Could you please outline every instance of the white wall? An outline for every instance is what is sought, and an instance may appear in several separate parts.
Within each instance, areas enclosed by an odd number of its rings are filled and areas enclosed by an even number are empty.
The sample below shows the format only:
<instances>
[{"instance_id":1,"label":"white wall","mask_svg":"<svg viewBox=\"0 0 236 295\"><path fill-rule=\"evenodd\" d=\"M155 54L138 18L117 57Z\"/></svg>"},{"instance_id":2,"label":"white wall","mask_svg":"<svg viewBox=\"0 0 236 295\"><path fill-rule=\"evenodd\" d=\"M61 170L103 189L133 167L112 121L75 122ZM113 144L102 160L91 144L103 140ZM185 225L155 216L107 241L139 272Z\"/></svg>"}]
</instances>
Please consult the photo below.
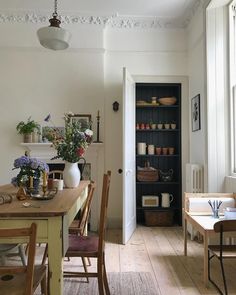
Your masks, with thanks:
<instances>
[{"instance_id":1,"label":"white wall","mask_svg":"<svg viewBox=\"0 0 236 295\"><path fill-rule=\"evenodd\" d=\"M20 156L24 152L20 145L21 137L17 135L15 127L19 121L26 120L30 116L38 122L43 124L43 119L48 113L52 114L53 121L59 126L63 123L61 119L63 113L70 110L76 113L91 113L94 123L94 130L96 130L96 119L97 109L101 114L101 139L105 144L104 156L105 160L105 169L112 169L112 181L108 217L111 226L120 226L122 219L122 176L117 172L122 165L122 68L126 66L132 75L155 76L188 76L186 35L184 30L122 30L108 29L104 31L101 27L72 25L68 26L72 33L72 48L62 52L55 52L44 49L39 46L36 37L36 30L40 25L26 24L5 23L0 25L0 33L2 37L0 43L0 82L1 96L0 121L1 119L0 135L1 139L0 144L1 155L0 184L10 182L11 177L17 173L11 170L15 158ZM116 99L120 104L120 111L115 113L112 109L112 104ZM188 135L186 131L185 137L186 151L188 151ZM188 126L188 119L186 113L183 122Z\"/></svg>"},{"instance_id":2,"label":"white wall","mask_svg":"<svg viewBox=\"0 0 236 295\"><path fill-rule=\"evenodd\" d=\"M118 169L122 167L122 97L122 68L126 67L132 76L142 76L146 80L150 79L157 80L159 76L183 76L187 75L187 63L186 40L185 32L176 30L164 31L153 30L135 31L129 30L122 32L119 30L106 30L105 42L106 51L104 72L105 70L106 102L106 122L111 122L105 127L106 133L106 163L113 170L113 176L116 180L112 187L112 196L114 196L113 206L109 208L109 214L111 217L110 223L114 225L121 225L122 207L122 175L118 174ZM112 104L116 100L121 103L120 112L114 113L112 109ZM185 127L189 119L184 111L184 116L183 121ZM183 137L188 138L188 133L183 132ZM188 147L186 144L186 151L185 155L188 155Z\"/></svg>"},{"instance_id":3,"label":"white wall","mask_svg":"<svg viewBox=\"0 0 236 295\"><path fill-rule=\"evenodd\" d=\"M193 18L188 28L188 62L189 84L189 118L190 126L189 124L190 144L190 162L200 164L204 166L204 178L205 190L207 190L207 148L206 135L207 131L206 120L206 104L205 85L206 81L205 68L205 42L204 19L204 14L203 10L198 10L197 14ZM200 94L200 111L201 129L198 131L192 132L191 109L191 99L198 94Z\"/></svg>"},{"instance_id":4,"label":"white wall","mask_svg":"<svg viewBox=\"0 0 236 295\"><path fill-rule=\"evenodd\" d=\"M1 125L0 130L1 167L0 172L0 184L9 183L12 176L18 172L11 170L15 158L23 154L24 150L18 144L23 140L16 132L16 126L19 121L26 120L30 116L41 124L44 124L43 120L48 113L51 113L52 119L57 126L62 126L63 122L62 117L64 112L71 110L75 113L91 113L95 127L96 123L95 117L98 109L103 119L104 117L104 80L103 76L104 52L103 48L99 48L103 43L103 30L95 30L96 38L92 38L92 34L87 27L85 31L80 30L82 36L91 36L90 45L91 49L84 51L81 37L80 49L76 48L68 51L56 52L42 48L37 45L36 38L35 27L11 24L1 24L0 29L2 37L0 47L0 84L1 94L0 99L1 103L0 114ZM101 122L101 138L104 138L104 121L102 118ZM24 44L24 33L31 36ZM88 47L88 40L83 46Z\"/></svg>"}]
</instances>

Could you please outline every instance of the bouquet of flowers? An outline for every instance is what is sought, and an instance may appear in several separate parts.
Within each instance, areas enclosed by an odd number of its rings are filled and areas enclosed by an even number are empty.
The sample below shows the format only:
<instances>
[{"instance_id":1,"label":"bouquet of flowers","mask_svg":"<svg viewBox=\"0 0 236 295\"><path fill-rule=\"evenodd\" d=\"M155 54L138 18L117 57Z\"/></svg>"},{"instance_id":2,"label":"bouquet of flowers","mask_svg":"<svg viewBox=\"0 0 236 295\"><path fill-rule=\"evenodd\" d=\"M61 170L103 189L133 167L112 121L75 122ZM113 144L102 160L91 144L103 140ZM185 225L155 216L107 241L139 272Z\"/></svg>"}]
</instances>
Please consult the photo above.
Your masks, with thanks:
<instances>
[{"instance_id":1,"label":"bouquet of flowers","mask_svg":"<svg viewBox=\"0 0 236 295\"><path fill-rule=\"evenodd\" d=\"M33 181L38 180L39 183L39 181L42 173L44 172L48 173L49 172L49 168L47 164L35 158L30 158L30 157L26 155L19 158L15 159L14 164L14 168L12 169L20 169L20 171L17 176L12 178L11 183L15 186L28 186L31 176L33 179Z\"/></svg>"},{"instance_id":2,"label":"bouquet of flowers","mask_svg":"<svg viewBox=\"0 0 236 295\"><path fill-rule=\"evenodd\" d=\"M92 141L93 131L88 128L91 126L81 126L81 123L71 118L75 115L71 112L65 113L63 118L65 122L65 130L64 135L62 131L55 127L52 130L50 136L50 140L57 152L57 156L52 159L60 158L71 163L75 163L79 161L82 156L84 155L85 151ZM51 121L51 117L50 114L43 120L47 122Z\"/></svg>"}]
</instances>

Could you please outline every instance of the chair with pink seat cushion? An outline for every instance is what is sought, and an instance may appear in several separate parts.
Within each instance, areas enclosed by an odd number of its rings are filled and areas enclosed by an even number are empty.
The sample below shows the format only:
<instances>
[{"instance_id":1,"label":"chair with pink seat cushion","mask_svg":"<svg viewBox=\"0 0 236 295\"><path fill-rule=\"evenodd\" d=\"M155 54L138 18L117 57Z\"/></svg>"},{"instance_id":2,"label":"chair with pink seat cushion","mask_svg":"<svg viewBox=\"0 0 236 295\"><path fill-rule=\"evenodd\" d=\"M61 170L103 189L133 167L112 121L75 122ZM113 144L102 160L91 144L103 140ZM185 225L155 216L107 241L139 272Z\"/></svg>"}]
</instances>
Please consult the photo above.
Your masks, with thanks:
<instances>
[{"instance_id":1,"label":"chair with pink seat cushion","mask_svg":"<svg viewBox=\"0 0 236 295\"><path fill-rule=\"evenodd\" d=\"M109 170L103 177L103 183L101 203L100 216L99 228L97 236L85 236L69 235L69 246L65 256L68 257L79 257L83 258L87 257L92 258L92 257L97 259L97 270L94 272L78 272L64 271L64 277L83 277L87 278L92 277L97 277L98 281L99 294L110 294L107 278L105 263L105 250L104 252L105 244L105 235L107 214L108 200L110 184L111 177L111 173Z\"/></svg>"}]
</instances>

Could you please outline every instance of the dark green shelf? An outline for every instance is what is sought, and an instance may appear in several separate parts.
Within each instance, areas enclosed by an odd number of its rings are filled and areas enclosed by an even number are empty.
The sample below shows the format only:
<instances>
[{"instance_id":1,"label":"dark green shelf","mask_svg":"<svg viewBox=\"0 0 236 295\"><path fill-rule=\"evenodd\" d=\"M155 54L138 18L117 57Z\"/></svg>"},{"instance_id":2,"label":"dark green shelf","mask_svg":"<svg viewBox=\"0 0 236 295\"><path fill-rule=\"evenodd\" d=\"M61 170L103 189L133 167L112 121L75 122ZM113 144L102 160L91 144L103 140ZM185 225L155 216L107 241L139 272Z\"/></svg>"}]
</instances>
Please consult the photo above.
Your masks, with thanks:
<instances>
[{"instance_id":1,"label":"dark green shelf","mask_svg":"<svg viewBox=\"0 0 236 295\"><path fill-rule=\"evenodd\" d=\"M177 108L180 106L178 105L153 105L149 104L151 105L136 105L136 108L139 109L146 108L144 109L149 108Z\"/></svg>"},{"instance_id":2,"label":"dark green shelf","mask_svg":"<svg viewBox=\"0 0 236 295\"><path fill-rule=\"evenodd\" d=\"M136 155L137 158L148 157L169 157L167 158L176 157L180 157L180 155L179 154L169 155L155 155L157 154L153 155L149 155L147 154L145 155Z\"/></svg>"},{"instance_id":3,"label":"dark green shelf","mask_svg":"<svg viewBox=\"0 0 236 295\"><path fill-rule=\"evenodd\" d=\"M172 182L163 182L159 181L153 182L144 182L136 181L136 184L139 185L150 185L150 184L154 185L152 184L157 185L179 185L180 183L176 181Z\"/></svg>"},{"instance_id":4,"label":"dark green shelf","mask_svg":"<svg viewBox=\"0 0 236 295\"><path fill-rule=\"evenodd\" d=\"M162 128L164 129L136 129L136 132L178 132L181 130L177 129L166 129Z\"/></svg>"},{"instance_id":5,"label":"dark green shelf","mask_svg":"<svg viewBox=\"0 0 236 295\"><path fill-rule=\"evenodd\" d=\"M137 206L136 209L139 210L152 210L163 211L176 210L180 209L177 207L163 207L159 206L155 207L143 207Z\"/></svg>"}]
</instances>

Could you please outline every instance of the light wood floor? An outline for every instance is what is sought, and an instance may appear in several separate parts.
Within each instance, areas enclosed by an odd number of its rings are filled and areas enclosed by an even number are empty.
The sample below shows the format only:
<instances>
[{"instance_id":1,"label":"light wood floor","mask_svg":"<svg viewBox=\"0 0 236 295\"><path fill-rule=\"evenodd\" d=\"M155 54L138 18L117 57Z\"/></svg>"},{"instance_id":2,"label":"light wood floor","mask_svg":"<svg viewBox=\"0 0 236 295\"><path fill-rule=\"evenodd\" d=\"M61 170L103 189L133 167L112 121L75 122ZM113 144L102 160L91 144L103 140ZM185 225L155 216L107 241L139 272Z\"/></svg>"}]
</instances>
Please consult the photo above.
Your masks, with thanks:
<instances>
[{"instance_id":1,"label":"light wood floor","mask_svg":"<svg viewBox=\"0 0 236 295\"><path fill-rule=\"evenodd\" d=\"M188 257L183 256L183 233L181 227L151 227L139 226L126 246L120 244L121 238L121 230L107 230L106 257L106 262L107 272L127 272L131 271L140 272L150 272L155 283L157 295L168 295L183 294L187 295L204 294L218 294L213 286L210 285L209 288L205 288L203 282L203 248L202 244L194 241L189 241L188 246ZM236 259L235 262L227 262L227 270L226 275L229 288L229 294L236 294ZM213 275L219 281L221 281L220 270L217 261L214 265ZM68 264L77 264L78 262L73 261L69 262L65 262L64 265Z\"/></svg>"}]
</instances>

